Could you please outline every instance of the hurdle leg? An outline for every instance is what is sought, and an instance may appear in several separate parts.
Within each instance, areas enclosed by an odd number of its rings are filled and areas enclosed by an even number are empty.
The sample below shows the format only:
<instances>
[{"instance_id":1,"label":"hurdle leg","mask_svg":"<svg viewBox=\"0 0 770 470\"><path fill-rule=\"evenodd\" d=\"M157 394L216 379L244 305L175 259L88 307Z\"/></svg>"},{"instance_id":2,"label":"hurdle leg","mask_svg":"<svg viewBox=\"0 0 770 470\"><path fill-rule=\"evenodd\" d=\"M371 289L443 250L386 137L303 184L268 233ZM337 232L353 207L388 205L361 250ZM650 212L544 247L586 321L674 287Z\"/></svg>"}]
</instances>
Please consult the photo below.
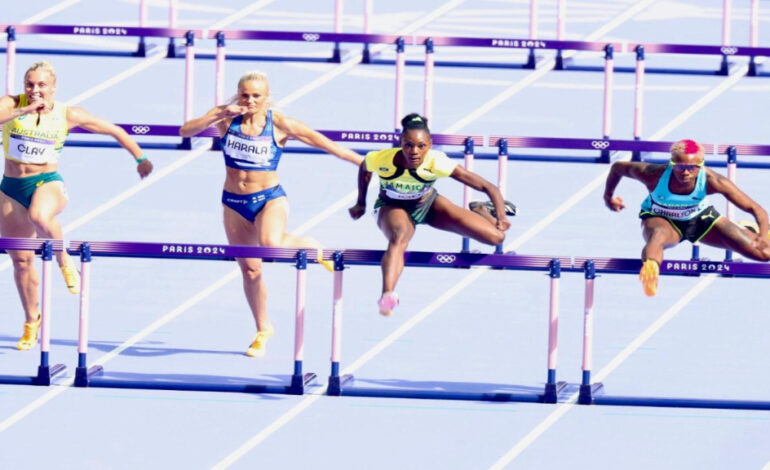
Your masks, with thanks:
<instances>
[{"instance_id":1,"label":"hurdle leg","mask_svg":"<svg viewBox=\"0 0 770 470\"><path fill-rule=\"evenodd\" d=\"M335 0L334 27L334 32L339 35L342 31L343 4L342 0ZM340 44L337 42L335 42L331 59L330 57L330 62L337 63L341 63L341 55Z\"/></svg>"},{"instance_id":2,"label":"hurdle leg","mask_svg":"<svg viewBox=\"0 0 770 470\"><path fill-rule=\"evenodd\" d=\"M537 0L530 0L529 21L529 39L534 40L537 35ZM535 69L537 60L534 49L529 49L529 53L527 61L524 67L528 69Z\"/></svg>"},{"instance_id":3,"label":"hurdle leg","mask_svg":"<svg viewBox=\"0 0 770 470\"><path fill-rule=\"evenodd\" d=\"M342 388L347 384L352 382L354 376L350 375L340 376L339 371L339 365L341 357L342 307L342 291L343 271L344 267L343 260L343 256L341 252L334 252L335 269L334 274L333 297L332 341L331 362L331 372L328 383L327 391L327 395L338 396L342 395Z\"/></svg>"},{"instance_id":4,"label":"hurdle leg","mask_svg":"<svg viewBox=\"0 0 770 470\"><path fill-rule=\"evenodd\" d=\"M185 63L184 96L184 116L183 123L193 118L193 112L194 69L195 49L195 36L193 30L186 33ZM180 149L185 150L192 149L191 138L187 137L182 140Z\"/></svg>"},{"instance_id":5,"label":"hurdle leg","mask_svg":"<svg viewBox=\"0 0 770 470\"><path fill-rule=\"evenodd\" d=\"M78 365L76 369L75 381L74 384L78 387L89 387L89 377L101 374L104 369L100 366L94 366L89 369L87 365L88 335L88 331L90 308L90 275L91 255L89 243L83 243L81 247L81 287L80 300L79 323L78 346Z\"/></svg>"},{"instance_id":6,"label":"hurdle leg","mask_svg":"<svg viewBox=\"0 0 770 470\"><path fill-rule=\"evenodd\" d=\"M365 0L364 11L363 24L364 34L371 34L371 19L373 15L373 0ZM367 64L371 62L371 56L369 48L369 43L365 43L363 48L362 55L362 63Z\"/></svg>"},{"instance_id":7,"label":"hurdle leg","mask_svg":"<svg viewBox=\"0 0 770 470\"><path fill-rule=\"evenodd\" d=\"M732 183L736 183L737 161L737 148L731 145L727 150L727 172L728 178ZM726 216L729 221L734 221L734 205L728 200L726 203ZM725 261L733 261L733 250L725 250Z\"/></svg>"},{"instance_id":8,"label":"hurdle leg","mask_svg":"<svg viewBox=\"0 0 770 470\"><path fill-rule=\"evenodd\" d=\"M177 0L170 0L169 5L169 28L174 29L177 25ZM167 48L167 58L176 58L176 45L174 37L169 38L169 42Z\"/></svg>"},{"instance_id":9,"label":"hurdle leg","mask_svg":"<svg viewBox=\"0 0 770 470\"><path fill-rule=\"evenodd\" d=\"M405 58L404 54L405 50L405 42L403 37L399 37L396 43L396 58L395 83L396 87L395 92L394 123L394 129L398 132L401 126L400 122L403 108L404 81L403 76L405 64Z\"/></svg>"},{"instance_id":10,"label":"hurdle leg","mask_svg":"<svg viewBox=\"0 0 770 470\"><path fill-rule=\"evenodd\" d=\"M434 46L433 39L428 38L425 43L426 50L425 53L425 65L424 88L424 115L428 120L430 122L432 118L434 81Z\"/></svg>"},{"instance_id":11,"label":"hurdle leg","mask_svg":"<svg viewBox=\"0 0 770 470\"><path fill-rule=\"evenodd\" d=\"M556 39L560 41L564 40L566 14L565 1L567 0L557 0L557 20ZM562 51L560 48L556 53L554 70L564 70L565 68L564 60L562 56Z\"/></svg>"},{"instance_id":12,"label":"hurdle leg","mask_svg":"<svg viewBox=\"0 0 770 470\"><path fill-rule=\"evenodd\" d=\"M584 328L582 368L582 378L579 392L578 403L583 404L593 404L593 395L603 388L603 384L591 384L592 354L593 328L594 278L595 280L595 268L593 260L588 260L585 265L585 293L584 316Z\"/></svg>"},{"instance_id":13,"label":"hurdle leg","mask_svg":"<svg viewBox=\"0 0 770 470\"><path fill-rule=\"evenodd\" d=\"M148 6L145 0L140 0L139 5L139 27L143 29L146 25L148 17ZM135 51L134 56L141 57L146 57L146 46L145 39L142 35L139 39L136 52Z\"/></svg>"},{"instance_id":14,"label":"hurdle leg","mask_svg":"<svg viewBox=\"0 0 770 470\"><path fill-rule=\"evenodd\" d=\"M51 266L53 257L52 252L52 246L51 242L46 242L43 247L42 254L42 297L41 320L41 354L37 377L34 381L36 385L50 385L52 377L62 372L67 368L62 364L53 365L53 367L49 366L50 336L51 296Z\"/></svg>"},{"instance_id":15,"label":"hurdle leg","mask_svg":"<svg viewBox=\"0 0 770 470\"><path fill-rule=\"evenodd\" d=\"M7 28L6 70L6 94L11 95L13 94L15 86L14 87L16 56L16 40L15 29L12 25Z\"/></svg>"},{"instance_id":16,"label":"hurdle leg","mask_svg":"<svg viewBox=\"0 0 770 470\"><path fill-rule=\"evenodd\" d=\"M634 105L634 140L639 141L642 135L643 111L645 63L644 49L642 45L636 47L636 63ZM632 161L642 161L641 151L632 151Z\"/></svg>"},{"instance_id":17,"label":"hurdle leg","mask_svg":"<svg viewBox=\"0 0 770 470\"><path fill-rule=\"evenodd\" d=\"M612 96L614 65L614 50L612 44L608 44L605 49L605 62L604 85L604 97L603 120L603 138L608 140L611 133L612 111ZM602 150L600 156L600 162L605 163L610 163L610 157L609 150Z\"/></svg>"},{"instance_id":18,"label":"hurdle leg","mask_svg":"<svg viewBox=\"0 0 770 470\"><path fill-rule=\"evenodd\" d=\"M464 160L464 166L467 171L472 171L474 156L474 142L473 138L469 137L465 139ZM468 209L472 193L472 188L464 184L463 191L463 208ZM462 252L466 253L470 251L469 241L469 237L462 237Z\"/></svg>"},{"instance_id":19,"label":"hurdle leg","mask_svg":"<svg viewBox=\"0 0 770 470\"><path fill-rule=\"evenodd\" d=\"M567 382L556 382L556 372L558 349L558 345L559 293L559 281L561 272L560 261L557 259L552 259L549 273L550 279L549 315L548 342L547 380L544 391L543 402L548 403L557 403L560 392L566 388Z\"/></svg>"},{"instance_id":20,"label":"hurdle leg","mask_svg":"<svg viewBox=\"0 0 770 470\"><path fill-rule=\"evenodd\" d=\"M507 175L508 151L508 144L506 139L500 139L498 143L498 187L505 200ZM499 254L503 253L503 245L502 243L496 246L495 253Z\"/></svg>"},{"instance_id":21,"label":"hurdle leg","mask_svg":"<svg viewBox=\"0 0 770 470\"><path fill-rule=\"evenodd\" d=\"M303 360L304 338L304 322L306 299L306 280L307 254L305 250L300 250L297 256L297 261L296 266L297 272L296 295L295 332L295 343L294 370L289 391L290 394L301 395L304 393L304 387L312 382L316 379L316 374L312 373L303 374L302 370Z\"/></svg>"},{"instance_id":22,"label":"hurdle leg","mask_svg":"<svg viewBox=\"0 0 770 470\"><path fill-rule=\"evenodd\" d=\"M750 21L750 47L758 47L759 12L759 0L751 0ZM750 57L748 76L756 76L758 73L758 69L754 55Z\"/></svg>"},{"instance_id":23,"label":"hurdle leg","mask_svg":"<svg viewBox=\"0 0 770 470\"><path fill-rule=\"evenodd\" d=\"M722 46L729 46L731 41L730 40L731 33L730 29L731 23L731 0L723 0L723 11L722 34ZM726 76L729 75L729 66L730 66L727 55L723 55L720 68L717 74Z\"/></svg>"}]
</instances>

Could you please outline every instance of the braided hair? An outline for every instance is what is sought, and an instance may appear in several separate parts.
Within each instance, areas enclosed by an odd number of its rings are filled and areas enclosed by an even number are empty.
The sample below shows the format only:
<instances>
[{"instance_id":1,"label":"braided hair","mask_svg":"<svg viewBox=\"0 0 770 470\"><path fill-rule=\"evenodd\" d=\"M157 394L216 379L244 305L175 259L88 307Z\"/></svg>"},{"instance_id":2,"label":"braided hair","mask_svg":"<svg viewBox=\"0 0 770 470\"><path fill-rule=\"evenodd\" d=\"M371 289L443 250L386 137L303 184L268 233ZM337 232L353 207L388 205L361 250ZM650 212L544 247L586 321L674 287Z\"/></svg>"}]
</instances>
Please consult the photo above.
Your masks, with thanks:
<instances>
[{"instance_id":1,"label":"braided hair","mask_svg":"<svg viewBox=\"0 0 770 470\"><path fill-rule=\"evenodd\" d=\"M430 134L430 131L428 127L428 119L422 116L417 113L410 113L404 117L401 121L403 132L410 130L423 130Z\"/></svg>"}]
</instances>

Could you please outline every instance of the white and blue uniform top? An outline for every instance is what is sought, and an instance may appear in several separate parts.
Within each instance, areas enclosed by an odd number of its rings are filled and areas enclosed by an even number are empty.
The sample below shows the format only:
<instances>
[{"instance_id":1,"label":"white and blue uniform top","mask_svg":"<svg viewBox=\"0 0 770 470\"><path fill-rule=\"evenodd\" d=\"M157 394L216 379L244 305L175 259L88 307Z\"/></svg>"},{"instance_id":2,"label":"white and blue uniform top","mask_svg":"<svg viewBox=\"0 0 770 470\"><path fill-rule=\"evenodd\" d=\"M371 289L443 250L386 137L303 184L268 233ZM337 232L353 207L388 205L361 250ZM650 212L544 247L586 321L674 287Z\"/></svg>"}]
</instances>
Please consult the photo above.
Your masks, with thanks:
<instances>
[{"instance_id":1,"label":"white and blue uniform top","mask_svg":"<svg viewBox=\"0 0 770 470\"><path fill-rule=\"evenodd\" d=\"M685 195L672 193L669 189L669 183L674 165L669 164L661 176L655 188L642 203L641 211L675 220L687 221L693 218L709 206L707 199L707 175L705 170L698 172L694 189L691 193Z\"/></svg>"},{"instance_id":2,"label":"white and blue uniform top","mask_svg":"<svg viewBox=\"0 0 770 470\"><path fill-rule=\"evenodd\" d=\"M278 146L275 140L272 114L272 110L267 110L266 121L263 130L259 136L253 136L245 135L241 130L242 116L236 116L232 121L221 143L226 166L232 168L249 171L276 171L279 162L283 152L282 148Z\"/></svg>"}]
</instances>

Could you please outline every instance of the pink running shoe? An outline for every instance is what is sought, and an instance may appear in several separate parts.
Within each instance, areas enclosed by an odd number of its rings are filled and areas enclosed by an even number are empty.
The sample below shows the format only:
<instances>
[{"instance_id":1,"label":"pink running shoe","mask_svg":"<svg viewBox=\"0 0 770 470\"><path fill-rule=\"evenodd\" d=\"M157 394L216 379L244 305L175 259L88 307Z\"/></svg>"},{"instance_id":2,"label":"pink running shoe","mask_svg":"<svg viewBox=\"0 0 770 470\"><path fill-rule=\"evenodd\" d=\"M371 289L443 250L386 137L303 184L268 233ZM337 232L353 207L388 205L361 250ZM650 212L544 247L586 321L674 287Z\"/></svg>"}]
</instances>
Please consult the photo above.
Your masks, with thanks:
<instances>
[{"instance_id":1,"label":"pink running shoe","mask_svg":"<svg viewBox=\"0 0 770 470\"><path fill-rule=\"evenodd\" d=\"M379 300L378 305L380 314L384 316L392 316L393 310L399 303L398 295L394 292L385 292Z\"/></svg>"}]
</instances>

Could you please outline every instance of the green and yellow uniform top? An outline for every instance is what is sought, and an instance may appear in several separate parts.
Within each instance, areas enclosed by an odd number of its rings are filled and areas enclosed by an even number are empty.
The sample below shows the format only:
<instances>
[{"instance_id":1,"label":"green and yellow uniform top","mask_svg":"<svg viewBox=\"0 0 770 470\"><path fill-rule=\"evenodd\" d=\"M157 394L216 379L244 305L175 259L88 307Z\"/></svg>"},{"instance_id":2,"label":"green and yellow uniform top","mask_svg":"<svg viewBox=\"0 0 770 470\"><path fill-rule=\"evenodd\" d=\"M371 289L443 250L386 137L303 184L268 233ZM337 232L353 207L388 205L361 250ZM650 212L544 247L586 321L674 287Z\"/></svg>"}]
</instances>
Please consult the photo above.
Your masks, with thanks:
<instances>
[{"instance_id":1,"label":"green and yellow uniform top","mask_svg":"<svg viewBox=\"0 0 770 470\"><path fill-rule=\"evenodd\" d=\"M38 164L57 163L69 130L66 115L67 105L57 101L51 111L40 115L39 124L37 113L20 116L3 124L2 130L4 154L6 159L28 164ZM19 98L18 109L29 104L26 95L22 94Z\"/></svg>"},{"instance_id":2,"label":"green and yellow uniform top","mask_svg":"<svg viewBox=\"0 0 770 470\"><path fill-rule=\"evenodd\" d=\"M434 183L438 178L450 176L458 164L451 159L443 152L433 149L429 150L422 162L416 169L406 169L398 167L394 164L394 158L401 148L389 148L367 153L365 160L367 171L375 173L379 176L380 188L380 195L395 200L419 200L430 191Z\"/></svg>"}]
</instances>

